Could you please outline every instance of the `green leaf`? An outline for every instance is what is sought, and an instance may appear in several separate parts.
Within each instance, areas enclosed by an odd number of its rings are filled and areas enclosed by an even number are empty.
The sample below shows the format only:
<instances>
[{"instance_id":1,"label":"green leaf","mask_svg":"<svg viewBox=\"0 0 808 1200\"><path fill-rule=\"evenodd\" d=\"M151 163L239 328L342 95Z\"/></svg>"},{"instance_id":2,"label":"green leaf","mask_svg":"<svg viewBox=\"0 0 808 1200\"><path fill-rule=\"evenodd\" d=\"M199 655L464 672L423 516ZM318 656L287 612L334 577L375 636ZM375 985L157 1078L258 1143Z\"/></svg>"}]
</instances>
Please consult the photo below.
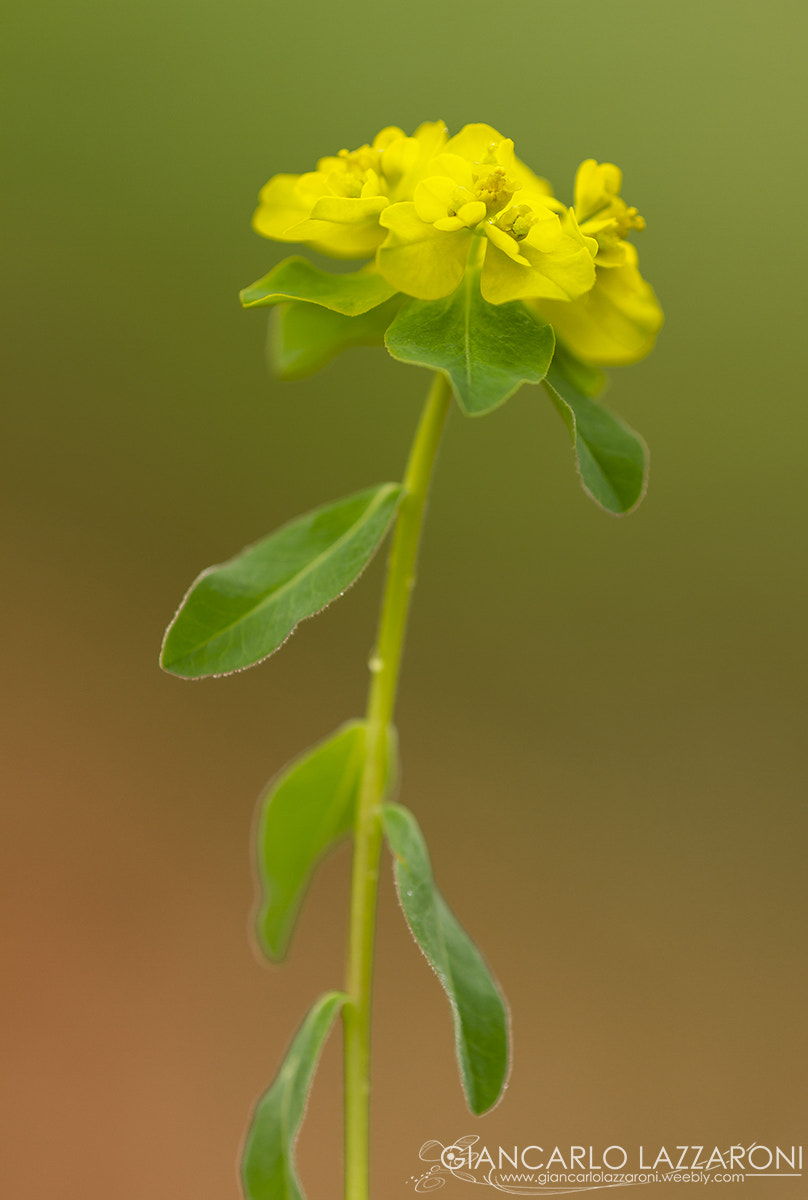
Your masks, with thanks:
<instances>
[{"instance_id":1,"label":"green leaf","mask_svg":"<svg viewBox=\"0 0 808 1200\"><path fill-rule=\"evenodd\" d=\"M347 316L355 316L364 313L388 300L396 291L376 271L368 270L343 274L335 274L319 269L304 258L294 256L284 260L263 278L240 292L241 304L246 308L269 306L288 301L298 300L321 306Z\"/></svg>"},{"instance_id":2,"label":"green leaf","mask_svg":"<svg viewBox=\"0 0 808 1200\"><path fill-rule=\"evenodd\" d=\"M268 356L271 369L281 378L287 380L302 378L315 372L343 350L357 346L384 346L384 333L395 316L401 304L401 298L397 296L367 312L356 316L347 316L316 304L299 302L280 305L271 316L268 346Z\"/></svg>"},{"instance_id":3,"label":"green leaf","mask_svg":"<svg viewBox=\"0 0 808 1200\"><path fill-rule=\"evenodd\" d=\"M259 878L262 889L261 905L257 919L257 930L261 947L270 959L278 961L285 956L300 907L316 865L352 829L365 755L365 721L353 721L344 725L334 734L314 747L288 767L270 785L261 803L257 840Z\"/></svg>"},{"instance_id":4,"label":"green leaf","mask_svg":"<svg viewBox=\"0 0 808 1200\"><path fill-rule=\"evenodd\" d=\"M553 355L554 338L551 326L538 323L520 301L494 305L485 302L480 292L478 275L469 271L458 289L450 296L434 301L412 300L405 304L387 331L385 342L391 354L399 360L444 371L450 378L462 409L469 416L483 415L502 404L524 383L538 383L544 378Z\"/></svg>"},{"instance_id":5,"label":"green leaf","mask_svg":"<svg viewBox=\"0 0 808 1200\"><path fill-rule=\"evenodd\" d=\"M246 1200L305 1200L294 1160L294 1145L304 1113L314 1071L336 1014L348 998L343 993L331 992L320 997L309 1012L294 1038L275 1080L256 1106L248 1132L241 1164L241 1177Z\"/></svg>"},{"instance_id":6,"label":"green leaf","mask_svg":"<svg viewBox=\"0 0 808 1200\"><path fill-rule=\"evenodd\" d=\"M160 662L165 669L186 679L225 674L254 665L275 651L301 620L316 613L347 589L366 567L389 525L403 490L400 485L386 483L315 510L291 522L222 565L206 569L193 584L165 635Z\"/></svg>"},{"instance_id":7,"label":"green leaf","mask_svg":"<svg viewBox=\"0 0 808 1200\"><path fill-rule=\"evenodd\" d=\"M450 1002L454 1022L456 1055L465 1094L472 1113L482 1115L497 1103L506 1084L510 1062L508 1010L504 998L478 950L452 914L434 883L427 848L414 816L400 805L386 805L383 810L385 831L395 862L394 870L399 899L414 938L437 974Z\"/></svg>"},{"instance_id":8,"label":"green leaf","mask_svg":"<svg viewBox=\"0 0 808 1200\"><path fill-rule=\"evenodd\" d=\"M257 864L261 892L255 930L262 950L273 962L284 959L305 894L318 864L353 828L366 756L366 724L362 719L345 723L333 734L305 752L272 781L261 800L257 833ZM394 786L398 771L398 748L395 727L388 727L385 794Z\"/></svg>"},{"instance_id":9,"label":"green leaf","mask_svg":"<svg viewBox=\"0 0 808 1200\"><path fill-rule=\"evenodd\" d=\"M543 385L568 429L576 452L580 481L586 493L600 506L613 515L626 515L640 503L645 493L647 477L647 448L641 437L603 405L580 392L561 367L554 362Z\"/></svg>"}]
</instances>

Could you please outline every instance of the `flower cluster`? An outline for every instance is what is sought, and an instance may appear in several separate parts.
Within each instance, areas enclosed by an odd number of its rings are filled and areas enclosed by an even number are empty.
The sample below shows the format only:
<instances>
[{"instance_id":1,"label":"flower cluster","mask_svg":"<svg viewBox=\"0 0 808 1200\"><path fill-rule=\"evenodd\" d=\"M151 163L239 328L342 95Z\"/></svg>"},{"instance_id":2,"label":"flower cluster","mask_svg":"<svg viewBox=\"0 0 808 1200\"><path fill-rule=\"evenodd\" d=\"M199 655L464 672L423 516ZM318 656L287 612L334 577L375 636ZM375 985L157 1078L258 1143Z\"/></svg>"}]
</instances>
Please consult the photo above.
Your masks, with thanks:
<instances>
[{"instance_id":1,"label":"flower cluster","mask_svg":"<svg viewBox=\"0 0 808 1200\"><path fill-rule=\"evenodd\" d=\"M615 165L586 160L578 170L571 209L554 197L551 186L515 157L513 142L486 124L470 124L451 139L443 122L423 123L410 137L397 127L387 127L370 144L320 160L312 173L274 176L262 190L253 223L258 233L276 240L306 244L318 252L341 259L375 259L374 268L395 291L423 300L435 300L453 293L464 280L478 273L482 298L493 305L522 300L553 325L560 339L584 361L606 365L636 361L650 350L663 319L653 291L638 272L636 250L626 237L645 226L642 218L620 198L621 173Z\"/></svg>"}]
</instances>

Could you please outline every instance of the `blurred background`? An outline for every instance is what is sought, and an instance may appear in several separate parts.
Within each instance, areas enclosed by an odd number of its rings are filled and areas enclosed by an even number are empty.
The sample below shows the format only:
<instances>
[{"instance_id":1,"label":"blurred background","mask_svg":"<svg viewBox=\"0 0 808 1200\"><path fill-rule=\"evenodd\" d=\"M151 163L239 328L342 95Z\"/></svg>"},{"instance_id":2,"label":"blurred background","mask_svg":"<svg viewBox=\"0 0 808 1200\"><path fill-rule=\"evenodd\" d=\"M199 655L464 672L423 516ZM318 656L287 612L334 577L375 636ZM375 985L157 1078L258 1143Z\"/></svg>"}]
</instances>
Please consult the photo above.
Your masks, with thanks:
<instances>
[{"instance_id":1,"label":"blurred background","mask_svg":"<svg viewBox=\"0 0 808 1200\"><path fill-rule=\"evenodd\" d=\"M624 195L647 219L639 261L668 318L652 358L613 375L608 402L649 440L653 464L646 503L619 522L598 511L577 487L566 431L539 389L525 388L501 410L477 422L452 414L434 486L401 690L402 800L419 815L444 894L486 953L512 1004L516 1064L504 1103L482 1122L467 1114L454 1069L448 1005L404 927L387 880L381 896L374 1100L374 1195L411 1196L421 1143L476 1133L489 1145L805 1143L805 554L804 239L794 206L805 194L805 7L796 0L639 0L381 5L188 0L16 4L2 53L6 95L6 407L2 888L6 895L4 1098L5 1190L16 1199L237 1200L235 1161L249 1113L312 999L341 982L349 857L342 851L320 871L287 965L268 969L253 959L246 930L252 897L249 838L255 800L270 775L363 707L383 556L340 603L302 627L277 657L245 675L190 684L159 673L161 633L193 576L301 512L401 472L429 376L372 350L351 351L308 382L273 383L264 367L265 314L240 312L236 294L284 255L249 229L258 189L274 172L308 170L321 155L364 143L386 124L491 122L568 202L576 164L589 155L624 168ZM340 1195L340 1037L327 1047L298 1149L309 1200ZM800 1197L803 1180L749 1181L746 1197Z\"/></svg>"}]
</instances>

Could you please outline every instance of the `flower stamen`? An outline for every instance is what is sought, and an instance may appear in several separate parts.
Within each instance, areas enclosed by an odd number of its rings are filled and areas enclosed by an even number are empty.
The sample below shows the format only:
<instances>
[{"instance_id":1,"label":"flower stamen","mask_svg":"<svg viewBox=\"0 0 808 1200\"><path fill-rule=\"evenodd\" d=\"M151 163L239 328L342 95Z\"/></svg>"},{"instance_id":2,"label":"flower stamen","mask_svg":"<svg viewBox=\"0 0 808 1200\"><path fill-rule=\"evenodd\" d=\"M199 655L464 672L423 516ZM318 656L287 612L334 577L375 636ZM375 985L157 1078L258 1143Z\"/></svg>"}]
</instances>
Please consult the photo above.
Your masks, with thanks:
<instances>
[{"instance_id":1,"label":"flower stamen","mask_svg":"<svg viewBox=\"0 0 808 1200\"><path fill-rule=\"evenodd\" d=\"M537 223L538 219L528 205L520 204L511 207L502 212L494 223L497 228L508 234L518 242L522 241L528 234L531 228Z\"/></svg>"},{"instance_id":2,"label":"flower stamen","mask_svg":"<svg viewBox=\"0 0 808 1200\"><path fill-rule=\"evenodd\" d=\"M380 169L381 152L366 144L354 151L343 149L338 152L338 156L345 164L346 168L360 174L365 174L372 169L379 175Z\"/></svg>"},{"instance_id":3,"label":"flower stamen","mask_svg":"<svg viewBox=\"0 0 808 1200\"><path fill-rule=\"evenodd\" d=\"M474 174L474 191L475 197L485 203L487 211L491 212L508 204L517 189L517 185L508 179L504 168L497 166L491 172L484 174Z\"/></svg>"},{"instance_id":4,"label":"flower stamen","mask_svg":"<svg viewBox=\"0 0 808 1200\"><path fill-rule=\"evenodd\" d=\"M637 208L632 206L626 208L625 212L616 218L616 232L619 237L626 238L632 230L641 231L646 228L646 221L638 212Z\"/></svg>"}]
</instances>

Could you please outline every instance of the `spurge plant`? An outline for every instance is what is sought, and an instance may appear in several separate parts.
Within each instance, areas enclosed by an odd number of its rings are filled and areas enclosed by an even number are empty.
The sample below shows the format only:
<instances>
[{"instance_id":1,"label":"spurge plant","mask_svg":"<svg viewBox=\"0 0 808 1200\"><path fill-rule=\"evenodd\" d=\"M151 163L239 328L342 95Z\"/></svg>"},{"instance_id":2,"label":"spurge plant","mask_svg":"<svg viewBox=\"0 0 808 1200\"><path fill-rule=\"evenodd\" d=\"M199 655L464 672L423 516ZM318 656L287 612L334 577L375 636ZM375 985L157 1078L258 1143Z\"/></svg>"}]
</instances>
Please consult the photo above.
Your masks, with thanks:
<instances>
[{"instance_id":1,"label":"spurge plant","mask_svg":"<svg viewBox=\"0 0 808 1200\"><path fill-rule=\"evenodd\" d=\"M183 679L222 675L256 665L279 648L301 620L321 610L354 583L391 527L393 533L365 717L349 721L289 765L261 798L257 851L261 896L257 922L259 944L272 962L284 958L310 878L321 858L343 839L353 838L353 861L346 971L343 987L317 999L303 1021L271 1086L256 1105L240 1170L247 1200L302 1200L292 1149L318 1058L338 1012L345 1031L345 1200L368 1200L371 990L377 884L382 843L387 839L404 918L446 992L451 1008L460 1076L470 1110L480 1116L499 1101L510 1070L508 1013L503 996L481 955L437 890L423 836L412 813L391 801L398 771L393 718L406 622L429 480L453 393L466 417L480 417L501 405L524 383L540 385L568 428L583 489L609 514L626 514L641 501L647 476L644 442L597 399L607 382L601 368L634 362L650 351L663 318L653 292L638 272L636 247L628 239L645 221L621 199L621 173L615 165L586 160L577 171L572 208L556 199L549 184L515 157L513 142L485 124L468 125L452 138L440 122L423 124L412 136L387 127L369 145L322 159L309 173L276 175L264 186L252 224L261 235L344 260L367 260L357 269L332 275L299 256L286 259L240 295L245 308L273 307L271 344L274 367L284 380L311 374L347 347L384 345L394 358L435 372L401 483L381 483L297 518L221 565L203 571L186 595L165 636L160 664Z\"/></svg>"}]
</instances>

